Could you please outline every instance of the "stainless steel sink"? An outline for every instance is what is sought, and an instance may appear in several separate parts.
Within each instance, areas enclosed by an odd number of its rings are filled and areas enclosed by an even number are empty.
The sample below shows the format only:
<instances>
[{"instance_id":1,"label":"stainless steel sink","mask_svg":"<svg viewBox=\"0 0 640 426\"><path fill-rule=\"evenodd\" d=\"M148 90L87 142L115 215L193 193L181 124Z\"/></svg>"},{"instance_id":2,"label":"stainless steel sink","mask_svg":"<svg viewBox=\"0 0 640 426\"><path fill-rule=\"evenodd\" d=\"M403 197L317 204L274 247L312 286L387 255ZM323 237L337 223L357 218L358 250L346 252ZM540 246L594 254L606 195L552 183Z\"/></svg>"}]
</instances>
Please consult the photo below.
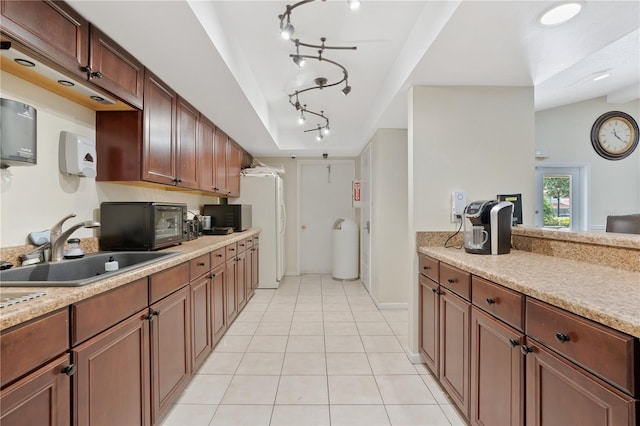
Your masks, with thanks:
<instances>
[{"instance_id":1,"label":"stainless steel sink","mask_svg":"<svg viewBox=\"0 0 640 426\"><path fill-rule=\"evenodd\" d=\"M81 286L98 281L107 277L126 272L166 259L181 253L173 252L101 252L78 259L20 267L8 270L0 271L0 286L9 287L21 286L26 287L48 287L52 286L63 287L70 287ZM118 271L105 272L105 263L111 257L119 263Z\"/></svg>"}]
</instances>

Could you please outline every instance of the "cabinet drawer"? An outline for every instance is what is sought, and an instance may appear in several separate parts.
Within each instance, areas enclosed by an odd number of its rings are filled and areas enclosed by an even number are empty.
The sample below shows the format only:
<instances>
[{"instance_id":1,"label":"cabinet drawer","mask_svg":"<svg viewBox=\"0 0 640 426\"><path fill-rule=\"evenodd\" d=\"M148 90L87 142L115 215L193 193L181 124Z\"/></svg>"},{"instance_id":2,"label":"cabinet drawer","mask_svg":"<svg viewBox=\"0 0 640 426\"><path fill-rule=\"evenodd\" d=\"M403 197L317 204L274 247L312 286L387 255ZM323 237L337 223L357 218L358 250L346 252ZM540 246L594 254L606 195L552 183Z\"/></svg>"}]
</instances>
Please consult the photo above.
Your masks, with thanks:
<instances>
[{"instance_id":1,"label":"cabinet drawer","mask_svg":"<svg viewBox=\"0 0 640 426\"><path fill-rule=\"evenodd\" d=\"M220 265L225 263L226 259L226 248L223 247L212 252L211 253L211 269L214 269Z\"/></svg>"},{"instance_id":2,"label":"cabinet drawer","mask_svg":"<svg viewBox=\"0 0 640 426\"><path fill-rule=\"evenodd\" d=\"M439 281L439 261L435 259L425 255L419 253L419 272L437 282Z\"/></svg>"},{"instance_id":3,"label":"cabinet drawer","mask_svg":"<svg viewBox=\"0 0 640 426\"><path fill-rule=\"evenodd\" d=\"M192 281L202 275L210 271L211 267L210 255L208 253L195 258L190 261L190 280Z\"/></svg>"},{"instance_id":4,"label":"cabinet drawer","mask_svg":"<svg viewBox=\"0 0 640 426\"><path fill-rule=\"evenodd\" d=\"M254 236L251 236L246 238L246 245L247 249L253 247L254 243Z\"/></svg>"},{"instance_id":5,"label":"cabinet drawer","mask_svg":"<svg viewBox=\"0 0 640 426\"><path fill-rule=\"evenodd\" d=\"M237 242L238 249L238 253L245 252L248 246L247 243L247 239L246 238Z\"/></svg>"},{"instance_id":6,"label":"cabinet drawer","mask_svg":"<svg viewBox=\"0 0 640 426\"><path fill-rule=\"evenodd\" d=\"M236 256L237 256L238 250L238 245L237 243L233 243L226 246L226 259L228 260Z\"/></svg>"},{"instance_id":7,"label":"cabinet drawer","mask_svg":"<svg viewBox=\"0 0 640 426\"><path fill-rule=\"evenodd\" d=\"M471 290L470 292L471 275L470 273L463 271L453 266L440 262L439 281L441 285L451 290L467 300L470 300Z\"/></svg>"},{"instance_id":8,"label":"cabinet drawer","mask_svg":"<svg viewBox=\"0 0 640 426\"><path fill-rule=\"evenodd\" d=\"M148 281L146 277L83 301L71 305L72 335L72 347L96 335L148 306Z\"/></svg>"},{"instance_id":9,"label":"cabinet drawer","mask_svg":"<svg viewBox=\"0 0 640 426\"><path fill-rule=\"evenodd\" d=\"M66 308L53 314L38 318L26 324L7 330L0 335L0 382L1 387L66 351L69 345L69 319L68 312Z\"/></svg>"},{"instance_id":10,"label":"cabinet drawer","mask_svg":"<svg viewBox=\"0 0 640 426\"><path fill-rule=\"evenodd\" d=\"M472 303L501 320L521 331L523 330L523 315L524 297L523 295L473 275L472 280Z\"/></svg>"},{"instance_id":11,"label":"cabinet drawer","mask_svg":"<svg viewBox=\"0 0 640 426\"><path fill-rule=\"evenodd\" d=\"M635 358L637 354L637 345L633 337L605 327L599 324L539 301L527 298L526 307L526 334L531 337L589 370L623 390L638 397L637 364Z\"/></svg>"},{"instance_id":12,"label":"cabinet drawer","mask_svg":"<svg viewBox=\"0 0 640 426\"><path fill-rule=\"evenodd\" d=\"M182 264L161 272L159 272L150 276L149 290L150 298L149 303L154 303L169 294L183 286L188 284L190 276L189 273L189 263L187 262Z\"/></svg>"}]
</instances>

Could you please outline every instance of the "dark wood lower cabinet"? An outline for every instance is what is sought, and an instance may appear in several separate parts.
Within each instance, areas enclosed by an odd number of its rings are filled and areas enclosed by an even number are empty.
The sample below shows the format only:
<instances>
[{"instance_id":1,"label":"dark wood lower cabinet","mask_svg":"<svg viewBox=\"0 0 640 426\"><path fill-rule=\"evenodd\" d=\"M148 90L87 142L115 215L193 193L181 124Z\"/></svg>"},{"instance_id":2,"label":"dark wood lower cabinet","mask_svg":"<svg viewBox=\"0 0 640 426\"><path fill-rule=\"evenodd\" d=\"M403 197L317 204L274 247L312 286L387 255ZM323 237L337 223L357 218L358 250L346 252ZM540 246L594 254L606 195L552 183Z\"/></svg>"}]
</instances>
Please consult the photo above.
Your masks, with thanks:
<instances>
[{"instance_id":1,"label":"dark wood lower cabinet","mask_svg":"<svg viewBox=\"0 0 640 426\"><path fill-rule=\"evenodd\" d=\"M151 347L151 357L152 419L153 423L158 423L159 419L165 414L176 396L182 391L190 379L191 369L191 341L190 286L186 286L154 304L150 308L150 314L154 316L150 323Z\"/></svg>"},{"instance_id":2,"label":"dark wood lower cabinet","mask_svg":"<svg viewBox=\"0 0 640 426\"><path fill-rule=\"evenodd\" d=\"M238 310L237 308L238 304L237 297L237 272L238 268L237 257L232 258L227 260L225 270L225 293L226 297L225 310L227 324L230 324L234 320L237 315Z\"/></svg>"},{"instance_id":3,"label":"dark wood lower cabinet","mask_svg":"<svg viewBox=\"0 0 640 426\"><path fill-rule=\"evenodd\" d=\"M440 356L439 380L441 384L451 397L465 417L469 419L470 397L470 370L469 349L470 341L469 336L471 304L444 287L441 287L440 304L439 352Z\"/></svg>"},{"instance_id":4,"label":"dark wood lower cabinet","mask_svg":"<svg viewBox=\"0 0 640 426\"><path fill-rule=\"evenodd\" d=\"M212 329L212 306L213 302L212 291L212 281L208 274L201 277L190 284L191 292L191 300L192 322L191 326L192 334L192 361L193 371L196 371L208 356L213 346L212 340L213 336Z\"/></svg>"},{"instance_id":5,"label":"dark wood lower cabinet","mask_svg":"<svg viewBox=\"0 0 640 426\"><path fill-rule=\"evenodd\" d=\"M247 251L238 254L237 259L237 287L236 285L237 298L238 310L242 309L246 303L248 294L247 293L247 279L250 274L250 270L247 274Z\"/></svg>"},{"instance_id":6,"label":"dark wood lower cabinet","mask_svg":"<svg viewBox=\"0 0 640 426\"><path fill-rule=\"evenodd\" d=\"M524 377L525 359L519 347L524 340L524 335L473 306L471 316L471 423L475 425L513 425L524 425Z\"/></svg>"},{"instance_id":7,"label":"dark wood lower cabinet","mask_svg":"<svg viewBox=\"0 0 640 426\"><path fill-rule=\"evenodd\" d=\"M71 378L63 373L63 369L70 365L69 355L65 354L13 384L4 389L0 393L0 406L2 410L0 418L0 425L28 425L32 426L51 425L70 425L70 400Z\"/></svg>"},{"instance_id":8,"label":"dark wood lower cabinet","mask_svg":"<svg viewBox=\"0 0 640 426\"><path fill-rule=\"evenodd\" d=\"M638 420L635 408L637 401L576 366L571 364L540 345L529 341L526 346L530 351L526 357L526 422L527 426L550 425L610 426L635 425Z\"/></svg>"},{"instance_id":9,"label":"dark wood lower cabinet","mask_svg":"<svg viewBox=\"0 0 640 426\"><path fill-rule=\"evenodd\" d=\"M74 425L116 425L135 424L146 425L151 424L150 408L149 321L144 318L149 314L146 309L141 312L73 349L73 357L78 369L74 376Z\"/></svg>"},{"instance_id":10,"label":"dark wood lower cabinet","mask_svg":"<svg viewBox=\"0 0 640 426\"><path fill-rule=\"evenodd\" d=\"M211 274L212 278L212 301L213 310L212 314L213 334L214 338L213 339L214 344L220 339L226 330L227 324L225 310L225 280L226 276L225 272L226 268L224 263L213 269Z\"/></svg>"},{"instance_id":11,"label":"dark wood lower cabinet","mask_svg":"<svg viewBox=\"0 0 640 426\"><path fill-rule=\"evenodd\" d=\"M420 345L420 352L423 356L427 367L432 371L434 375L438 375L439 361L439 317L440 313L439 306L439 285L423 275L419 275L419 281L420 285L419 292L420 302L419 319L421 332L419 337Z\"/></svg>"},{"instance_id":12,"label":"dark wood lower cabinet","mask_svg":"<svg viewBox=\"0 0 640 426\"><path fill-rule=\"evenodd\" d=\"M254 243L254 246L250 250L250 262L251 268L250 291L250 295L253 295L258 286L259 282L259 247L257 243Z\"/></svg>"}]
</instances>

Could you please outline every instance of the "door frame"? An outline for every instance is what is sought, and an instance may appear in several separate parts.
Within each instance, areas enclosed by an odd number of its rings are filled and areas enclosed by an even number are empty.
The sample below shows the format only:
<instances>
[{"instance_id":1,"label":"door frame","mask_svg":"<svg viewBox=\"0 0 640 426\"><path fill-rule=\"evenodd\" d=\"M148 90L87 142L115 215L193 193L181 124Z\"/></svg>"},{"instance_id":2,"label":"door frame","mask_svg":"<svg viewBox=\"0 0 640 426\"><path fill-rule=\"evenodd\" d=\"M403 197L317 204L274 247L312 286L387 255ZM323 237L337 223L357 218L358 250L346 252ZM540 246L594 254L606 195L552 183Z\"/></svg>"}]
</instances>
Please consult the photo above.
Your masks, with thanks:
<instances>
[{"instance_id":1,"label":"door frame","mask_svg":"<svg viewBox=\"0 0 640 426\"><path fill-rule=\"evenodd\" d=\"M333 160L325 159L320 159L316 160L297 160L297 175L296 214L296 238L297 244L296 269L296 275L301 275L301 256L302 252L301 237L301 205L302 183L302 169L303 165L313 165L318 164L320 165L329 163L340 164L351 164L353 168L353 175L352 180L356 180L356 168L355 159L337 159ZM356 220L355 211L352 215L352 219Z\"/></svg>"},{"instance_id":2,"label":"door frame","mask_svg":"<svg viewBox=\"0 0 640 426\"><path fill-rule=\"evenodd\" d=\"M360 280L369 293L371 293L371 258L372 250L371 237L372 209L371 202L372 180L372 147L369 142L360 154L360 179L365 182L361 187L362 195L362 205L359 210L360 246L360 260L359 264L360 270ZM363 271L363 250L366 246L368 254L368 261L366 275ZM364 175L364 162L365 156L368 156L368 174ZM367 207L369 216L368 227L365 220L363 211ZM368 244L365 244L364 232L368 232ZM366 276L366 282L362 279Z\"/></svg>"},{"instance_id":3,"label":"door frame","mask_svg":"<svg viewBox=\"0 0 640 426\"><path fill-rule=\"evenodd\" d=\"M578 212L580 216L580 226L575 228L572 227L571 231L586 231L590 229L589 220L590 202L589 198L590 188L590 176L591 168L590 163L554 162L535 161L535 168L535 226L537 228L542 228L542 221L543 201L541 196L542 192L542 180L540 174L539 169L565 169L569 168L578 169L580 174L580 187L579 192L580 200L580 204Z\"/></svg>"}]
</instances>

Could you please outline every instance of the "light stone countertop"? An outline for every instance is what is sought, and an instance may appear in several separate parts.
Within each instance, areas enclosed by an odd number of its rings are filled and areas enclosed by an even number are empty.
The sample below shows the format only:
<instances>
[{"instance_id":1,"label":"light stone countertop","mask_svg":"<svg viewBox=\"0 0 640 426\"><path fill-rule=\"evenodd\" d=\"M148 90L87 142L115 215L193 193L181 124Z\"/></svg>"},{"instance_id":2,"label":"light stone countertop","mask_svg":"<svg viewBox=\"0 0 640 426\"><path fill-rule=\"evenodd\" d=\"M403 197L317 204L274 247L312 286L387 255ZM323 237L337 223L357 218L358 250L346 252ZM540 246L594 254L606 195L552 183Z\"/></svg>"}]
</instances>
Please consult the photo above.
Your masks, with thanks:
<instances>
[{"instance_id":1,"label":"light stone countertop","mask_svg":"<svg viewBox=\"0 0 640 426\"><path fill-rule=\"evenodd\" d=\"M29 289L35 291L46 291L47 295L0 309L0 331L46 314L66 307L72 304L142 278L185 262L197 257L261 232L259 228L252 228L246 231L222 236L206 235L192 241L184 242L180 245L167 248L160 251L177 251L181 253L165 260L89 284L79 287L0 287L0 294L5 290Z\"/></svg>"},{"instance_id":2,"label":"light stone countertop","mask_svg":"<svg viewBox=\"0 0 640 426\"><path fill-rule=\"evenodd\" d=\"M640 337L640 273L628 271L550 256L515 250L506 255L473 255L457 249L432 246L418 247L418 252L431 256L441 261L553 305L636 337Z\"/></svg>"}]
</instances>

